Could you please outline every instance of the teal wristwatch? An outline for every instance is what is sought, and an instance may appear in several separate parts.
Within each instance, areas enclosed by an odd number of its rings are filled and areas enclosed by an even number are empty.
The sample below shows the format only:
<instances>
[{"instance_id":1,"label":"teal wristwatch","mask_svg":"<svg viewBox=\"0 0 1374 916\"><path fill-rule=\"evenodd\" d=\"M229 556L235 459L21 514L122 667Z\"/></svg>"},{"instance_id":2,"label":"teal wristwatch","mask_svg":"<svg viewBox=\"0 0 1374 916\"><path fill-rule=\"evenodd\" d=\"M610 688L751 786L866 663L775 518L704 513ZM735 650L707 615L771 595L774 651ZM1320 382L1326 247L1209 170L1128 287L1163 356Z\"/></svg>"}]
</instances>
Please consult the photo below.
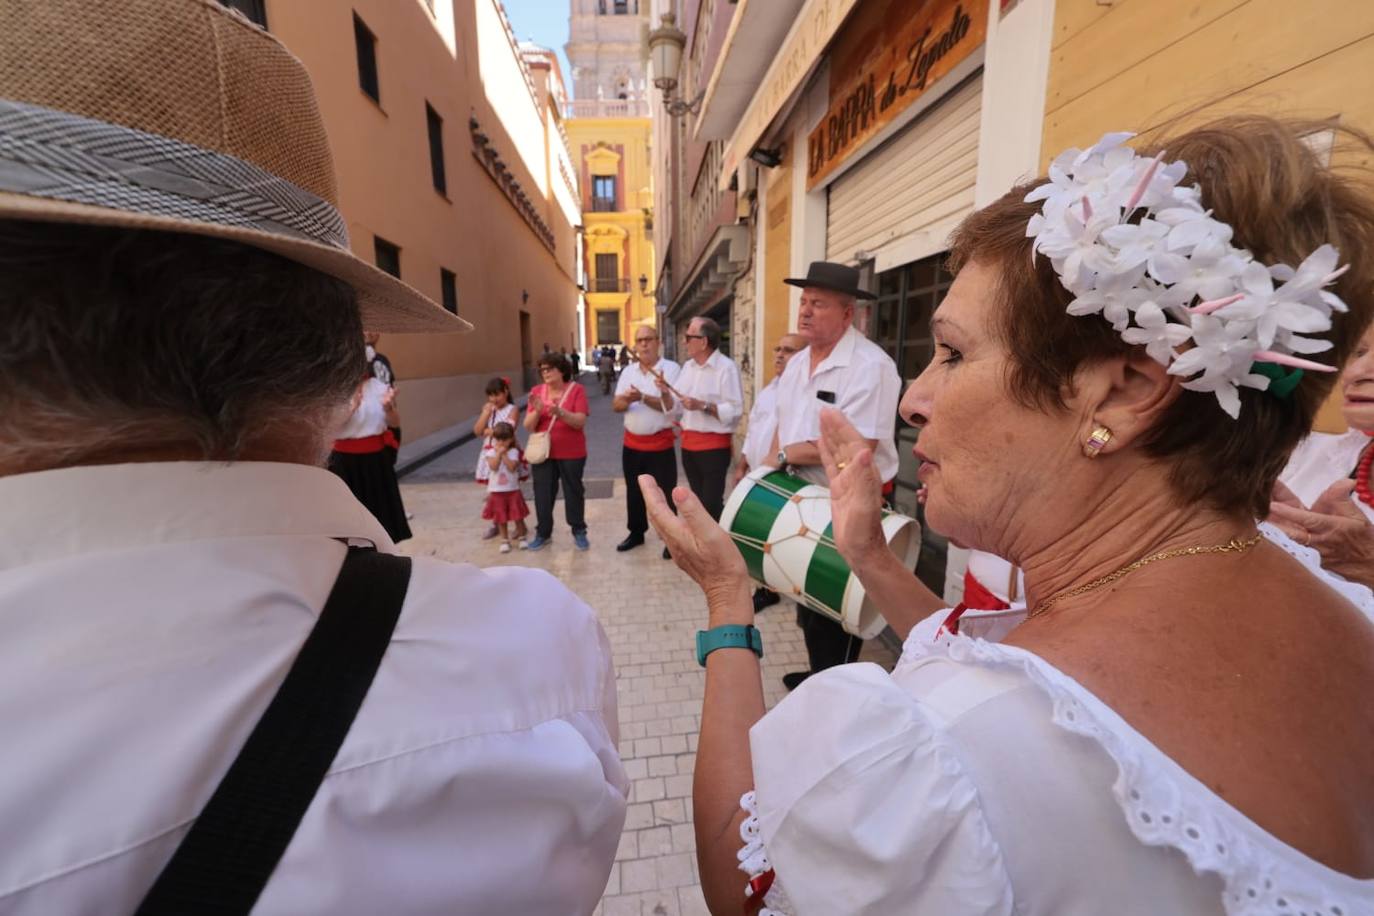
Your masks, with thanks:
<instances>
[{"instance_id":1,"label":"teal wristwatch","mask_svg":"<svg viewBox=\"0 0 1374 916\"><path fill-rule=\"evenodd\" d=\"M705 667L707 656L717 649L730 647L751 649L759 658L763 656L761 632L752 625L723 625L704 631L698 631L696 635L696 650L698 663Z\"/></svg>"}]
</instances>

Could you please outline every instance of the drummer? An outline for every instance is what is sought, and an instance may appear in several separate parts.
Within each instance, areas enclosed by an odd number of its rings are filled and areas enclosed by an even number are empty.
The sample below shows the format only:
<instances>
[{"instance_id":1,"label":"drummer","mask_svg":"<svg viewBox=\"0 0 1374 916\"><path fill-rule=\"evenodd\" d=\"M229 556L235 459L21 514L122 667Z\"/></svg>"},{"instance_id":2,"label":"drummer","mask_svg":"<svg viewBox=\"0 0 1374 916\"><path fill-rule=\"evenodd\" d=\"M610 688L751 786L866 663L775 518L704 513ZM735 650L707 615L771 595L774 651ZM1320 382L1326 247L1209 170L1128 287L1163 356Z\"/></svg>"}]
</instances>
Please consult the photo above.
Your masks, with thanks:
<instances>
[{"instance_id":1,"label":"drummer","mask_svg":"<svg viewBox=\"0 0 1374 916\"><path fill-rule=\"evenodd\" d=\"M901 381L892 357L853 326L857 299L875 299L874 295L860 288L858 270L839 263L812 262L805 278L787 278L784 283L802 288L797 332L809 343L784 369L777 388L778 428L769 462L819 485L828 485L816 442L820 437L820 410L833 405L869 440L885 494L890 496L898 467L895 428ZM812 673L857 659L863 642L825 616L798 605L798 624L803 630L810 670L788 673L782 682L791 691Z\"/></svg>"},{"instance_id":2,"label":"drummer","mask_svg":"<svg viewBox=\"0 0 1374 916\"><path fill-rule=\"evenodd\" d=\"M732 481L732 486L737 484L746 474L758 467L771 464L769 456L776 451L775 438L777 427L777 389L782 372L792 357L807 346L808 341L798 333L788 333L783 335L773 349L774 376L770 382L757 393L749 415L745 439ZM765 587L759 587L754 591L753 604L756 613L779 602L777 593Z\"/></svg>"}]
</instances>

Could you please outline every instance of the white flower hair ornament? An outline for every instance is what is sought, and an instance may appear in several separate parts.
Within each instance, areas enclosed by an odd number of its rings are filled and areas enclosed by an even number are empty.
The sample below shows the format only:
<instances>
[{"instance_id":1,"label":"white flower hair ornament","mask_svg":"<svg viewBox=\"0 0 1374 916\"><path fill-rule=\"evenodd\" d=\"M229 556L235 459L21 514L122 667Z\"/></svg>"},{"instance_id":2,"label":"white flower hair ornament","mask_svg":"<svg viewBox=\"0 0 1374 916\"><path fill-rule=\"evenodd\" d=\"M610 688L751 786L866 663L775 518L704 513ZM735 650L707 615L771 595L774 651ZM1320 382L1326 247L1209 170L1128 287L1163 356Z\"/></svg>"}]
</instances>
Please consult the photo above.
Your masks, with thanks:
<instances>
[{"instance_id":1,"label":"white flower hair ornament","mask_svg":"<svg viewBox=\"0 0 1374 916\"><path fill-rule=\"evenodd\" d=\"M1331 349L1331 341L1303 336L1330 330L1332 311L1347 311L1345 303L1327 288L1349 268L1337 268L1339 253L1330 243L1318 247L1295 269L1285 264L1265 265L1231 243L1233 230L1202 207L1200 187L1178 185L1188 171L1186 162L1140 157L1125 143L1134 133L1109 133L1088 150L1068 149L1049 165L1049 180L1026 195L1025 202L1045 201L1028 223L1026 236L1033 238L1032 253L1048 257L1063 286L1075 297L1066 311L1072 316L1103 315L1127 343L1144 346L1148 355L1177 375L1186 389L1213 392L1222 408L1233 418L1239 417L1241 385L1287 398L1305 371L1333 372L1337 369L1299 357Z\"/></svg>"}]
</instances>

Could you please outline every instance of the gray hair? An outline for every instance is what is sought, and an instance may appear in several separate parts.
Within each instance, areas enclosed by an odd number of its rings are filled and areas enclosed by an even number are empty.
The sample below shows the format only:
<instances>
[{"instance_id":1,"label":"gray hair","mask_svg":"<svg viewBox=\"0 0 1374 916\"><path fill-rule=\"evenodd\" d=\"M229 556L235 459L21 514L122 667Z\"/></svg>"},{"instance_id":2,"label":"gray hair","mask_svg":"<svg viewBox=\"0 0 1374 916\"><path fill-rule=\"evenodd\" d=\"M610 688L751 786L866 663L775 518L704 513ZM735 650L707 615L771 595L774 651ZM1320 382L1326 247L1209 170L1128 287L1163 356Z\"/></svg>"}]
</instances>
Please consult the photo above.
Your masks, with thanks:
<instances>
[{"instance_id":1,"label":"gray hair","mask_svg":"<svg viewBox=\"0 0 1374 916\"><path fill-rule=\"evenodd\" d=\"M354 291L345 283L272 253L227 240L141 230L0 219L0 320L7 331L0 339L0 465L30 469L65 466L101 456L161 447L189 450L205 460L237 460L252 445L275 436L313 437L322 462L333 430L345 416L365 370L361 324Z\"/></svg>"},{"instance_id":2,"label":"gray hair","mask_svg":"<svg viewBox=\"0 0 1374 916\"><path fill-rule=\"evenodd\" d=\"M721 329L718 323L710 317L701 316L695 319L698 323L699 330L711 350L718 350L720 345L721 337Z\"/></svg>"}]
</instances>

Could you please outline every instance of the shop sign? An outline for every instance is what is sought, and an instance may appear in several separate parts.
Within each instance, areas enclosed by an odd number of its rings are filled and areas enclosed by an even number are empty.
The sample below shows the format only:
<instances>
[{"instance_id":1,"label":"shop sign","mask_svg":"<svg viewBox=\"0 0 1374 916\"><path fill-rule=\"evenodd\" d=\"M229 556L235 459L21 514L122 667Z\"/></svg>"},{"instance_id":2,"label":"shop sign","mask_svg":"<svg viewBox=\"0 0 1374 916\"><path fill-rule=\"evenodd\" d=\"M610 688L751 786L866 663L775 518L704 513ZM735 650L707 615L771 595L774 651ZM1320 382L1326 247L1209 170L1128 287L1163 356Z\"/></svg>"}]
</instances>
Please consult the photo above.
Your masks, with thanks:
<instances>
[{"instance_id":1,"label":"shop sign","mask_svg":"<svg viewBox=\"0 0 1374 916\"><path fill-rule=\"evenodd\" d=\"M800 86L802 81L856 5L859 0L809 0L802 9L766 73L758 91L735 130L726 149L720 181L722 191L734 177L741 158L750 152L777 115L783 105Z\"/></svg>"},{"instance_id":2,"label":"shop sign","mask_svg":"<svg viewBox=\"0 0 1374 916\"><path fill-rule=\"evenodd\" d=\"M846 55L856 63L849 72L831 71L831 105L826 115L810 136L808 146L808 190L815 187L857 150L921 97L934 84L985 42L987 22L987 4L976 0L930 0L911 14L909 2L898 0L889 6L889 21L876 30L876 41L862 53Z\"/></svg>"}]
</instances>

